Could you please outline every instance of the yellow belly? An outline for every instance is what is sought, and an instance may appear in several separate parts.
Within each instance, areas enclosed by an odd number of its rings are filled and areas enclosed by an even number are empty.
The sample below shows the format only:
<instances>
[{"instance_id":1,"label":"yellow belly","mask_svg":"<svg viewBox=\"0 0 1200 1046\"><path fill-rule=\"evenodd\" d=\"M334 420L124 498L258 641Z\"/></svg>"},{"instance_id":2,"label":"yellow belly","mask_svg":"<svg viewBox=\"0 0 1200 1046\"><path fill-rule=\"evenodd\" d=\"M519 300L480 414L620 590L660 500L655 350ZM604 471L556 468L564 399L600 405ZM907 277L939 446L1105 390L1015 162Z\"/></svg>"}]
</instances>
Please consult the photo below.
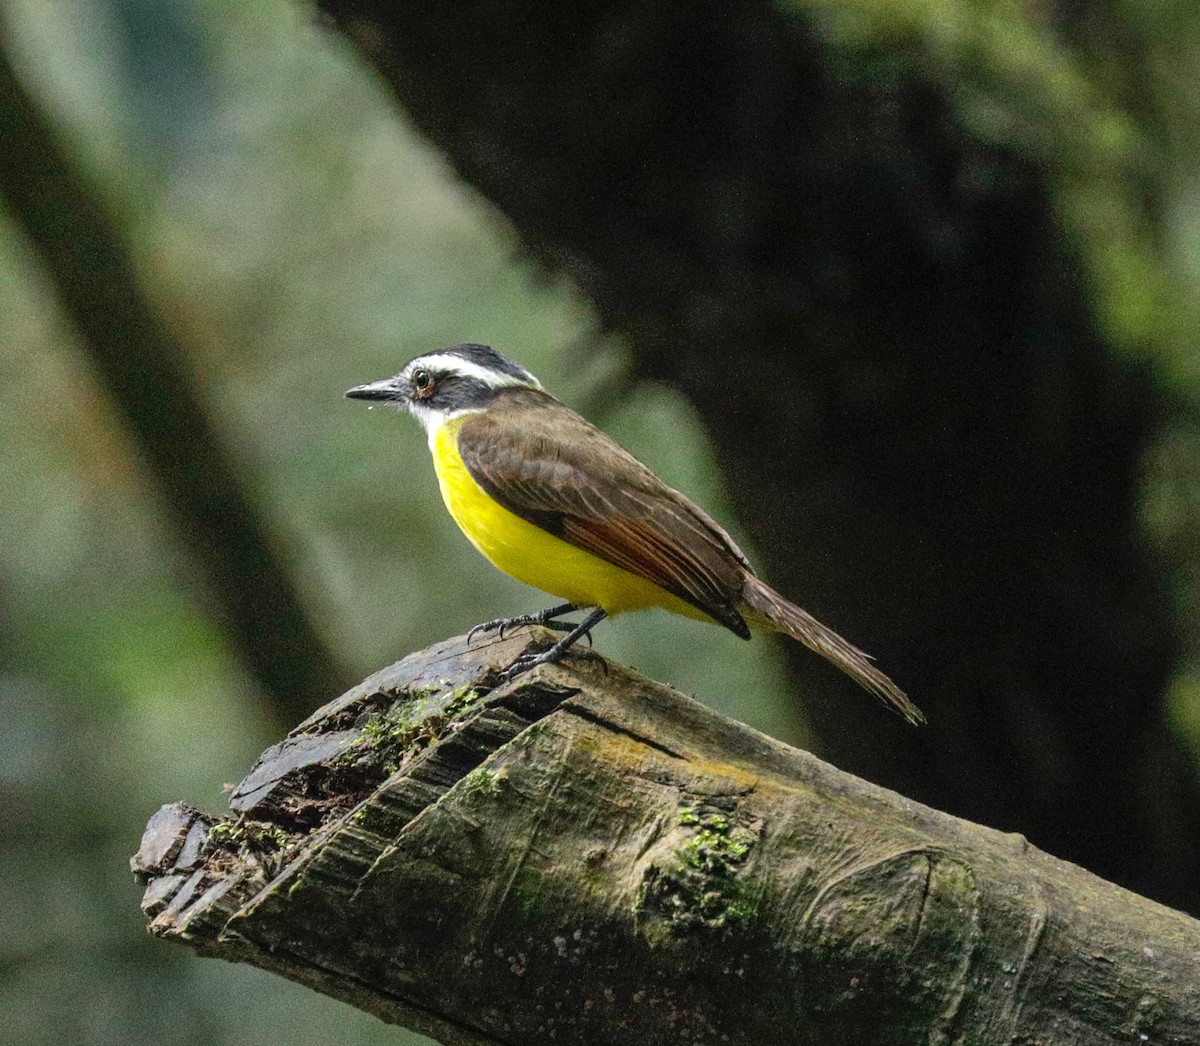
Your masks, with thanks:
<instances>
[{"instance_id":1,"label":"yellow belly","mask_svg":"<svg viewBox=\"0 0 1200 1046\"><path fill-rule=\"evenodd\" d=\"M599 606L611 614L656 607L689 617L711 621L709 616L658 586L573 545L520 518L487 495L469 474L457 449L457 429L465 419L461 417L441 425L432 442L433 459L443 499L452 517L473 545L497 568L525 583L582 607Z\"/></svg>"}]
</instances>

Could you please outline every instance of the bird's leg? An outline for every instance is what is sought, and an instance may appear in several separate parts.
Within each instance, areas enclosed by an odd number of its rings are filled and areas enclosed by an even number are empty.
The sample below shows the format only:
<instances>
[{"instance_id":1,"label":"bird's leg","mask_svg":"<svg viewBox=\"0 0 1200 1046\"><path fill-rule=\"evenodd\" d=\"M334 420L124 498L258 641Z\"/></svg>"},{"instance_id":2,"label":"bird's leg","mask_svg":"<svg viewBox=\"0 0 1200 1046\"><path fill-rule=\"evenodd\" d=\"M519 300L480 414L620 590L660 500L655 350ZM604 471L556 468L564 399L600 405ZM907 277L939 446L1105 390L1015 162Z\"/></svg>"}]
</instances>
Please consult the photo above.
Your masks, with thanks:
<instances>
[{"instance_id":1,"label":"bird's leg","mask_svg":"<svg viewBox=\"0 0 1200 1046\"><path fill-rule=\"evenodd\" d=\"M535 613L512 617L495 619L475 626L467 633L467 644L469 645L477 633L487 633L499 630L502 639L506 630L520 626L534 624L542 625L558 631L569 631L575 626L571 623L554 621L554 619L579 609L575 604L565 603Z\"/></svg>"},{"instance_id":2,"label":"bird's leg","mask_svg":"<svg viewBox=\"0 0 1200 1046\"><path fill-rule=\"evenodd\" d=\"M579 625L549 648L539 653L522 655L507 669L501 675L501 680L506 682L538 665L557 662L580 638L586 635L590 638L590 630L607 616L607 612L602 608L597 607L592 610Z\"/></svg>"}]
</instances>

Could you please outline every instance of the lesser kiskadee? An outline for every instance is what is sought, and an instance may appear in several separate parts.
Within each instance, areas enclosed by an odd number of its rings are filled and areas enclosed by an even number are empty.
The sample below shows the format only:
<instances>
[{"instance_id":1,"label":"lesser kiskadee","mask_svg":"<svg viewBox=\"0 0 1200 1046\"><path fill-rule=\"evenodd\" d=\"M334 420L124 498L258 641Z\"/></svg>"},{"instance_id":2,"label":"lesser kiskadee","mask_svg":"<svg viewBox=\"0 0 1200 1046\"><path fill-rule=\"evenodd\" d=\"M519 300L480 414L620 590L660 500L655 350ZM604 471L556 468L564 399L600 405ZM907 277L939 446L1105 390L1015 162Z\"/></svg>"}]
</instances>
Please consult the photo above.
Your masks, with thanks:
<instances>
[{"instance_id":1,"label":"lesser kiskadee","mask_svg":"<svg viewBox=\"0 0 1200 1046\"><path fill-rule=\"evenodd\" d=\"M746 557L725 530L681 493L669 487L618 444L546 392L535 376L487 346L464 344L414 358L395 376L347 390L348 397L386 402L408 410L425 428L443 498L452 517L474 546L501 571L566 601L541 613L489 622L475 631L539 622L567 633L548 650L524 656L507 673L508 678L535 665L556 660L606 616L653 607L720 624L747 640L752 626L788 634L821 655L914 724L924 716L891 679L872 664L868 656L756 577ZM575 610L590 611L578 626L558 619Z\"/></svg>"}]
</instances>

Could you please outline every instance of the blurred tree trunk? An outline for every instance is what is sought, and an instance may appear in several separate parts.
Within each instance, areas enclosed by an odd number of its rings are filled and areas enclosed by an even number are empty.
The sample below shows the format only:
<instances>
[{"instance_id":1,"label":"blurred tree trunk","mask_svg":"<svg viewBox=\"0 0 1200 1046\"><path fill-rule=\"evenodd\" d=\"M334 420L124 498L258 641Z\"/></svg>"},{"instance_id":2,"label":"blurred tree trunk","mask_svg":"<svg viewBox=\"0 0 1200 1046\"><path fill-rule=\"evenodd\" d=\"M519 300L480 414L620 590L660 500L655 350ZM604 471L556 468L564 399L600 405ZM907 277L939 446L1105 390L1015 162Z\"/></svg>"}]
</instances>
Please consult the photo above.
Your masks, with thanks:
<instances>
[{"instance_id":1,"label":"blurred tree trunk","mask_svg":"<svg viewBox=\"0 0 1200 1046\"><path fill-rule=\"evenodd\" d=\"M763 575L876 655L930 716L930 730L910 735L861 699L810 705L821 753L843 767L970 818L1009 828L1136 890L1200 912L1200 797L1191 763L1163 725L1162 690L1177 648L1165 588L1142 548L1135 511L1139 459L1161 408L1149 377L1123 362L1102 316L1111 307L1084 288L1085 246L1065 233L1053 178L1057 147L1081 171L1104 162L1088 153L1086 98L1050 96L1062 79L1038 76L1038 61L1067 45L1032 23L1003 36L986 10L957 11L960 41L927 62L920 49L946 25L901 4L886 5L873 38L865 8L834 0L805 7L761 3L383 3L376 0L321 0L321 6L387 80L404 108L466 178L508 215L529 251L547 266L568 273L630 346L637 371L681 388L705 419L736 509L761 553ZM829 684L828 672L803 650L788 648L797 682ZM971 124L990 117L1008 132L988 145ZM996 70L1018 72L992 96L986 78ZM1041 139L1026 114L1056 115Z\"/></svg>"},{"instance_id":2,"label":"blurred tree trunk","mask_svg":"<svg viewBox=\"0 0 1200 1046\"><path fill-rule=\"evenodd\" d=\"M91 364L126 424L150 476L232 642L280 723L291 723L317 705L341 682L336 659L309 620L288 555L259 510L249 463L238 459L206 409L184 351L144 297L126 244L100 198L60 147L50 125L19 78L0 39L0 137L5 151L0 163L0 197L35 252ZM93 374L81 360L79 382L92 382Z\"/></svg>"}]
</instances>

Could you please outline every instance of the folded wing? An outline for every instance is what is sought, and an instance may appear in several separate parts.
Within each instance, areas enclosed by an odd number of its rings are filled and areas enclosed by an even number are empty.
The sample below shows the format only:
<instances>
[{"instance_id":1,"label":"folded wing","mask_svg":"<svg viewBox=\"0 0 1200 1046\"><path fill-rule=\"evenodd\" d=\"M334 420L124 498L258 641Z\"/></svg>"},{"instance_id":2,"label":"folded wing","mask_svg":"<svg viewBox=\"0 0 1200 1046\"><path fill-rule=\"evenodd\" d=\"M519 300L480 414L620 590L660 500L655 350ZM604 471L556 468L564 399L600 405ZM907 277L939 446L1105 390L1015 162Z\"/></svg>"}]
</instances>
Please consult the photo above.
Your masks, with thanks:
<instances>
[{"instance_id":1,"label":"folded wing","mask_svg":"<svg viewBox=\"0 0 1200 1046\"><path fill-rule=\"evenodd\" d=\"M629 572L646 579L701 610L745 639L751 633L738 610L746 576L752 572L743 553L724 530L686 497L666 485L614 441L547 394L531 389L506 390L486 411L466 418L458 433L458 447L469 473L490 496L519 517Z\"/></svg>"}]
</instances>

